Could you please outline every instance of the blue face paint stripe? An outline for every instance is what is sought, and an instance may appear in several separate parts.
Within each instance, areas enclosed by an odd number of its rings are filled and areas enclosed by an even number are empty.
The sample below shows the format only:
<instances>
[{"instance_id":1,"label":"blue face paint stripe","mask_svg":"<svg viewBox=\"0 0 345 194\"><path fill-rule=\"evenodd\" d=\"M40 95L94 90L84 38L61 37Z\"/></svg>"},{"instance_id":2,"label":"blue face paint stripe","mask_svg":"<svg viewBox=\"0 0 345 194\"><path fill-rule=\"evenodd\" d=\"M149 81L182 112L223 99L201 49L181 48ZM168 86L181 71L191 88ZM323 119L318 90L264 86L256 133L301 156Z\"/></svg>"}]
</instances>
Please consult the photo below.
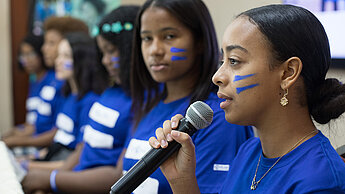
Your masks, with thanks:
<instances>
[{"instance_id":1,"label":"blue face paint stripe","mask_svg":"<svg viewBox=\"0 0 345 194\"><path fill-rule=\"evenodd\" d=\"M120 58L118 57L111 57L111 62L116 62L113 66L115 68L119 68L120 64L119 66L119 63L116 63L119 62Z\"/></svg>"},{"instance_id":2,"label":"blue face paint stripe","mask_svg":"<svg viewBox=\"0 0 345 194\"><path fill-rule=\"evenodd\" d=\"M65 69L69 69L67 70L73 69L73 64L71 63L65 63L64 66Z\"/></svg>"},{"instance_id":3,"label":"blue face paint stripe","mask_svg":"<svg viewBox=\"0 0 345 194\"><path fill-rule=\"evenodd\" d=\"M119 57L111 57L111 61L114 62L118 62L119 61Z\"/></svg>"},{"instance_id":4,"label":"blue face paint stripe","mask_svg":"<svg viewBox=\"0 0 345 194\"><path fill-rule=\"evenodd\" d=\"M233 81L234 82L242 80L255 75L256 74L250 74L242 76L239 75L235 75L235 77Z\"/></svg>"},{"instance_id":5,"label":"blue face paint stripe","mask_svg":"<svg viewBox=\"0 0 345 194\"><path fill-rule=\"evenodd\" d=\"M260 84L251 84L253 85L249 85L244 87L240 87L236 88L236 90L237 94L238 94L244 91L245 90L258 86Z\"/></svg>"},{"instance_id":6,"label":"blue face paint stripe","mask_svg":"<svg viewBox=\"0 0 345 194\"><path fill-rule=\"evenodd\" d=\"M182 52L186 52L186 49L179 48L173 47L171 47L170 51L174 53Z\"/></svg>"},{"instance_id":7,"label":"blue face paint stripe","mask_svg":"<svg viewBox=\"0 0 345 194\"><path fill-rule=\"evenodd\" d=\"M183 57L179 56L172 56L171 60L174 61L182 60L186 60L188 58L185 56L181 56Z\"/></svg>"},{"instance_id":8,"label":"blue face paint stripe","mask_svg":"<svg viewBox=\"0 0 345 194\"><path fill-rule=\"evenodd\" d=\"M118 63L116 63L112 66L115 68L119 68L120 66L120 64Z\"/></svg>"}]
</instances>

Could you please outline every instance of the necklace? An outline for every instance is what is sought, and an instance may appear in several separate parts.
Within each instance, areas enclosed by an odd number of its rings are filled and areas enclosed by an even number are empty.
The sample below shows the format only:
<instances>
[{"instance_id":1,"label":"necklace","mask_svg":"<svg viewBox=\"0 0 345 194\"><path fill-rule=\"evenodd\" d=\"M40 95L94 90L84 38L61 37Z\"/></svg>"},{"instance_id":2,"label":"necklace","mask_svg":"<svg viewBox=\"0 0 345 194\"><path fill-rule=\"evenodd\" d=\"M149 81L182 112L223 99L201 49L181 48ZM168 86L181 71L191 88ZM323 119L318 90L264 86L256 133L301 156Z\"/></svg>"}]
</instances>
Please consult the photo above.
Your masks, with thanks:
<instances>
[{"instance_id":1,"label":"necklace","mask_svg":"<svg viewBox=\"0 0 345 194\"><path fill-rule=\"evenodd\" d=\"M256 189L258 185L261 181L267 174L281 159L284 156L290 152L295 148L296 148L298 144L311 135L316 132L317 134L318 132L318 130L313 130L313 131L309 133L301 139L289 150L284 154L278 158L274 164L270 167L258 181L256 181L256 177L257 173L261 158L261 154L260 156L257 165L254 177L253 178L250 189L253 190L255 190Z\"/></svg>"}]
</instances>

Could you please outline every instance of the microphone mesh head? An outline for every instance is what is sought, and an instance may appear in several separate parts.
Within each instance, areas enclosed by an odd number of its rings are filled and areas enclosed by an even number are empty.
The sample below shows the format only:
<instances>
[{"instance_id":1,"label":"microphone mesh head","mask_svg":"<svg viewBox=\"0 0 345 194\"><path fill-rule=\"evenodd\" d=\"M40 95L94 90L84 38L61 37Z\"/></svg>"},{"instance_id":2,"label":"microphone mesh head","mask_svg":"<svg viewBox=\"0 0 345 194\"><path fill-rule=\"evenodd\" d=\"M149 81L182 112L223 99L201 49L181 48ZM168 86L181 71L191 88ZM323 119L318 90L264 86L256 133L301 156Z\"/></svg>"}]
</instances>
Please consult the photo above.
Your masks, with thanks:
<instances>
[{"instance_id":1,"label":"microphone mesh head","mask_svg":"<svg viewBox=\"0 0 345 194\"><path fill-rule=\"evenodd\" d=\"M213 119L213 110L205 103L201 101L197 101L195 102L189 106L188 110L187 108L186 118L196 129L200 129L205 128L209 125L210 125Z\"/></svg>"}]
</instances>

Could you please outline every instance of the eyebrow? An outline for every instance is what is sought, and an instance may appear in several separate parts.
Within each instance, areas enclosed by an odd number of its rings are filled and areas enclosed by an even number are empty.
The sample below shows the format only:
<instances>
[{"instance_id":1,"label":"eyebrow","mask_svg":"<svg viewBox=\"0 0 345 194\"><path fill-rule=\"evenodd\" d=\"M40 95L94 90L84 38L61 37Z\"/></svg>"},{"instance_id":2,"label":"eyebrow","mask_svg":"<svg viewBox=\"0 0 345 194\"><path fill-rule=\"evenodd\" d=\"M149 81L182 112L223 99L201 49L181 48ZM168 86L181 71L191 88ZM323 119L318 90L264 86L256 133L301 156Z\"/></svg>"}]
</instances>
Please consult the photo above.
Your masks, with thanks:
<instances>
[{"instance_id":1,"label":"eyebrow","mask_svg":"<svg viewBox=\"0 0 345 194\"><path fill-rule=\"evenodd\" d=\"M170 27L167 27L163 28L157 31L161 32L168 31L170 30L177 31L177 28ZM153 32L149 30L143 30L145 31L141 31L140 34L144 34L151 33Z\"/></svg>"},{"instance_id":2,"label":"eyebrow","mask_svg":"<svg viewBox=\"0 0 345 194\"><path fill-rule=\"evenodd\" d=\"M228 45L230 46L226 46L226 52L229 52L235 49L238 49L246 53L248 53L248 50L238 45Z\"/></svg>"}]
</instances>

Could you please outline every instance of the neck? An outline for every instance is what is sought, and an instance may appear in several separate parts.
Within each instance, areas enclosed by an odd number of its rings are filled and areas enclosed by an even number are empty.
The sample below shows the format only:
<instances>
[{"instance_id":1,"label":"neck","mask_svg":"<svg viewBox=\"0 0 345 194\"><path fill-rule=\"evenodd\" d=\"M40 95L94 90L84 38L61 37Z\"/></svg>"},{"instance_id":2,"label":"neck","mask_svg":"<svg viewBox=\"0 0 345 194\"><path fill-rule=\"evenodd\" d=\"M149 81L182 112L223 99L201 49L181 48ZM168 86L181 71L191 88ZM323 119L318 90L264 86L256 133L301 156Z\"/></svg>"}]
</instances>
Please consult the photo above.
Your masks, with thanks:
<instances>
[{"instance_id":1,"label":"neck","mask_svg":"<svg viewBox=\"0 0 345 194\"><path fill-rule=\"evenodd\" d=\"M68 82L71 88L71 93L74 94L78 94L78 88L76 82L73 78L72 78L68 80Z\"/></svg>"},{"instance_id":2,"label":"neck","mask_svg":"<svg viewBox=\"0 0 345 194\"><path fill-rule=\"evenodd\" d=\"M46 70L44 69L42 69L40 70L35 73L37 80L41 80L42 79L46 72Z\"/></svg>"},{"instance_id":3,"label":"neck","mask_svg":"<svg viewBox=\"0 0 345 194\"><path fill-rule=\"evenodd\" d=\"M169 103L187 96L191 94L195 88L196 83L199 81L199 72L200 70L198 65L194 64L194 66L189 70L187 72L172 80L167 81L165 84L166 84L167 92L167 97L164 99L164 103Z\"/></svg>"},{"instance_id":4,"label":"neck","mask_svg":"<svg viewBox=\"0 0 345 194\"><path fill-rule=\"evenodd\" d=\"M180 81L168 82L166 83L167 91L167 96L164 100L164 103L167 103L172 102L190 95L194 88L194 84L193 80L189 80L185 81Z\"/></svg>"},{"instance_id":5,"label":"neck","mask_svg":"<svg viewBox=\"0 0 345 194\"><path fill-rule=\"evenodd\" d=\"M294 107L283 107L284 110L272 117L265 120L268 122L263 122L256 126L258 130L258 134L260 138L263 152L264 155L269 158L274 158L282 156L291 150L293 147L295 148L304 142L312 137L316 134L316 128L311 119L307 108L302 108L294 109ZM294 146L298 141L299 143L294 147ZM312 132L315 131L315 133Z\"/></svg>"}]
</instances>

